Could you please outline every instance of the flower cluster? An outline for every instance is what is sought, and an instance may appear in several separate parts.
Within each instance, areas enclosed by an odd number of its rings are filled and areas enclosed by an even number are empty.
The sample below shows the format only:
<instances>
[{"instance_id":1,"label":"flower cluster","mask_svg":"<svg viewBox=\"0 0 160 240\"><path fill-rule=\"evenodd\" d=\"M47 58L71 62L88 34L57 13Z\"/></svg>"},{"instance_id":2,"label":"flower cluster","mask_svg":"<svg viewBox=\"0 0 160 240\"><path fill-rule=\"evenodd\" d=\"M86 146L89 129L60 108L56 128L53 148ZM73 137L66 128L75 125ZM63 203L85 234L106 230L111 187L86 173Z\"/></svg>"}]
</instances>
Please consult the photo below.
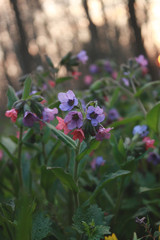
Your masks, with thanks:
<instances>
[{"instance_id":1,"label":"flower cluster","mask_svg":"<svg viewBox=\"0 0 160 240\"><path fill-rule=\"evenodd\" d=\"M12 108L11 110L7 110L5 114L5 116L10 118L13 123L16 123L18 117L22 117L23 126L31 128L33 127L35 123L39 123L41 128L44 124L45 126L45 122L49 122L53 120L54 120L56 114L58 114L58 109L56 108L51 109L43 106L35 101L32 101L31 106L32 104L32 108L29 107L29 105L25 103L25 106L27 106L27 111L24 106L23 111L22 109L18 109ZM19 103L20 105L22 100L19 100L17 104L18 105ZM34 109L35 106L36 111L32 110ZM39 108L36 107L38 106Z\"/></svg>"},{"instance_id":2,"label":"flower cluster","mask_svg":"<svg viewBox=\"0 0 160 240\"><path fill-rule=\"evenodd\" d=\"M109 139L110 137L110 132L111 128L105 129L101 124L104 120L105 119L105 115L103 109L98 106L93 102L89 103L88 105L84 107L81 102L76 97L72 90L70 90L65 93L62 92L58 94L58 99L60 103L59 108L63 111L69 111L65 117L64 119L57 117L58 123L59 124L55 127L59 130L64 130L65 135L69 133L74 136L73 137L74 140L79 139L80 143L81 142L87 137L88 139L88 134L90 134L90 136L94 136L98 141L102 141L104 139ZM89 131L87 130L90 129Z\"/></svg>"}]
</instances>

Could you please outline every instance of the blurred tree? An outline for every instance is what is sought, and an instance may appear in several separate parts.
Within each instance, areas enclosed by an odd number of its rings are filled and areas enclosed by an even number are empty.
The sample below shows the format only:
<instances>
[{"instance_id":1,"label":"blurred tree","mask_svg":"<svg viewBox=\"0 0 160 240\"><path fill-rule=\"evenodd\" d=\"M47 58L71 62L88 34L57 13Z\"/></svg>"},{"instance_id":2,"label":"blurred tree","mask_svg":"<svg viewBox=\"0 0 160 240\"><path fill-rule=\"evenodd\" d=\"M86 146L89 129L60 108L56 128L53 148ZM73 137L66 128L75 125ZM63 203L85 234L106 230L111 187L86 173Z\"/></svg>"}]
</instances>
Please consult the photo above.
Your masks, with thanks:
<instances>
[{"instance_id":1,"label":"blurred tree","mask_svg":"<svg viewBox=\"0 0 160 240\"><path fill-rule=\"evenodd\" d=\"M17 0L10 0L10 2L12 6L14 11L17 24L17 28L19 35L19 41L17 46L19 46L19 54L20 58L19 60L23 73L27 73L32 71L32 67L33 59L31 55L29 54L27 44L27 36L24 28L22 22L19 9L18 6Z\"/></svg>"},{"instance_id":2,"label":"blurred tree","mask_svg":"<svg viewBox=\"0 0 160 240\"><path fill-rule=\"evenodd\" d=\"M98 58L100 51L99 41L99 37L97 27L93 22L90 15L89 11L88 0L82 0L82 4L84 8L87 18L89 22L89 28L91 39L91 58L94 60Z\"/></svg>"},{"instance_id":3,"label":"blurred tree","mask_svg":"<svg viewBox=\"0 0 160 240\"><path fill-rule=\"evenodd\" d=\"M128 4L129 18L129 24L133 30L134 34L131 33L131 42L133 46L133 50L134 49L137 56L141 54L142 54L148 58L149 59L149 57L146 50L144 45L144 41L141 32L141 28L138 24L136 16L136 11L135 6L136 0L128 0ZM149 70L153 80L157 79L158 75L158 73L156 67L149 61Z\"/></svg>"}]
</instances>

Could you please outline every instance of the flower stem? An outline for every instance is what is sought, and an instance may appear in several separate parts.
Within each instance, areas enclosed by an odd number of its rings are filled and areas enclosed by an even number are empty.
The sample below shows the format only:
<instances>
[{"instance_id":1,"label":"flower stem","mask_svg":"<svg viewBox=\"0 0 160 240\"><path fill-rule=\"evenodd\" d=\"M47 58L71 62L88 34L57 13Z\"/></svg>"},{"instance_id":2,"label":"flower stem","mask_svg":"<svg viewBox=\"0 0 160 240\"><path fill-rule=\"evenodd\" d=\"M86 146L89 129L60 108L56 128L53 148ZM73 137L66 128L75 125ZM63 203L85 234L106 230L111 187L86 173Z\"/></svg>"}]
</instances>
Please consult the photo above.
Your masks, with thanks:
<instances>
[{"instance_id":1,"label":"flower stem","mask_svg":"<svg viewBox=\"0 0 160 240\"><path fill-rule=\"evenodd\" d=\"M141 109L144 115L145 116L146 116L147 112L141 100L139 99L141 98L137 98L137 99L139 106ZM135 85L131 77L131 83L134 94L136 94L137 93Z\"/></svg>"},{"instance_id":2,"label":"flower stem","mask_svg":"<svg viewBox=\"0 0 160 240\"><path fill-rule=\"evenodd\" d=\"M77 161L77 157L79 153L80 147L80 143L78 140L78 145L77 146L75 159L74 174L74 179L78 187L78 167L79 161ZM77 209L79 206L79 197L78 192L74 192L75 205L75 209Z\"/></svg>"},{"instance_id":3,"label":"flower stem","mask_svg":"<svg viewBox=\"0 0 160 240\"><path fill-rule=\"evenodd\" d=\"M22 139L23 131L23 127L20 127L20 131L18 145L18 163L17 165L19 180L20 187L22 190L23 186L23 181L22 172L22 168L21 164L22 165L21 161L22 151Z\"/></svg>"},{"instance_id":4,"label":"flower stem","mask_svg":"<svg viewBox=\"0 0 160 240\"><path fill-rule=\"evenodd\" d=\"M46 155L45 146L44 142L42 140L42 151L44 159L44 162L47 167L48 160Z\"/></svg>"},{"instance_id":5,"label":"flower stem","mask_svg":"<svg viewBox=\"0 0 160 240\"><path fill-rule=\"evenodd\" d=\"M70 150L67 146L65 149L66 149L67 158L66 169L67 173L69 171L69 167L70 159L71 155L70 157Z\"/></svg>"}]
</instances>

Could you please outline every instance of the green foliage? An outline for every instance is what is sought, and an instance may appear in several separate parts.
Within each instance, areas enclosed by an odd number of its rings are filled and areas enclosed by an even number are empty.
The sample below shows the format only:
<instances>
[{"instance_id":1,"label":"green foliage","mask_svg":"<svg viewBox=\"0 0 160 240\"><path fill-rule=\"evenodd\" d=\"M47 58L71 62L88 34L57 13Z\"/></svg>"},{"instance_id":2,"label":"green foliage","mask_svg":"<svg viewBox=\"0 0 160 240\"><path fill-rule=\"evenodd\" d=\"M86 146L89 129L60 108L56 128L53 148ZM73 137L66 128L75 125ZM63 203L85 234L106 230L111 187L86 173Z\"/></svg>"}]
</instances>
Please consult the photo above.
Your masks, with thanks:
<instances>
[{"instance_id":1,"label":"green foliage","mask_svg":"<svg viewBox=\"0 0 160 240\"><path fill-rule=\"evenodd\" d=\"M116 127L128 124L129 123L137 122L139 120L143 119L143 116L141 115L132 117L128 118L125 118L125 119L114 122L111 124L109 125L112 127Z\"/></svg>"},{"instance_id":2,"label":"green foliage","mask_svg":"<svg viewBox=\"0 0 160 240\"><path fill-rule=\"evenodd\" d=\"M7 96L8 98L8 106L7 104L8 109L11 109L13 105L18 99L18 97L16 95L15 91L12 86L8 86Z\"/></svg>"},{"instance_id":3,"label":"green foliage","mask_svg":"<svg viewBox=\"0 0 160 240\"><path fill-rule=\"evenodd\" d=\"M47 170L52 172L61 182L63 184L68 188L75 192L78 192L78 188L76 184L73 179L73 178L70 174L66 172L61 168L51 167L53 168L49 167L48 166Z\"/></svg>"},{"instance_id":4,"label":"green foliage","mask_svg":"<svg viewBox=\"0 0 160 240\"><path fill-rule=\"evenodd\" d=\"M159 133L160 129L160 125L159 127L160 123L160 103L159 103L151 109L148 113L146 117L147 124L151 129L157 133Z\"/></svg>"},{"instance_id":5,"label":"green foliage","mask_svg":"<svg viewBox=\"0 0 160 240\"><path fill-rule=\"evenodd\" d=\"M50 235L52 230L51 226L52 224L51 220L47 215L45 212L38 212L34 215L33 219L32 230L32 240L41 240Z\"/></svg>"},{"instance_id":6,"label":"green foliage","mask_svg":"<svg viewBox=\"0 0 160 240\"><path fill-rule=\"evenodd\" d=\"M54 133L58 138L70 147L76 149L76 143L73 139L72 141L72 138L66 135L62 132L58 130L52 125L48 123L45 124L54 132Z\"/></svg>"},{"instance_id":7,"label":"green foliage","mask_svg":"<svg viewBox=\"0 0 160 240\"><path fill-rule=\"evenodd\" d=\"M159 85L160 83L160 81L151 81L153 82L146 83L144 86L137 90L136 94L133 96L138 97L146 90L146 89L152 87L150 86Z\"/></svg>"},{"instance_id":8,"label":"green foliage","mask_svg":"<svg viewBox=\"0 0 160 240\"><path fill-rule=\"evenodd\" d=\"M68 81L72 79L72 77L60 77L62 78L57 78L56 80L56 84L60 84L64 82Z\"/></svg>"},{"instance_id":9,"label":"green foliage","mask_svg":"<svg viewBox=\"0 0 160 240\"><path fill-rule=\"evenodd\" d=\"M129 174L130 172L131 171L123 170L118 170L117 172L106 174L108 175L105 175L99 183L95 190L91 195L88 200L83 204L87 205L90 204L95 198L98 194L106 185L107 184L111 181L119 177L122 177Z\"/></svg>"},{"instance_id":10,"label":"green foliage","mask_svg":"<svg viewBox=\"0 0 160 240\"><path fill-rule=\"evenodd\" d=\"M77 156L76 161L80 161L83 157L89 154L94 150L96 150L99 146L100 144L101 143L95 140L93 140L89 143L91 144L87 144L90 145L86 147L83 152L82 152Z\"/></svg>"},{"instance_id":11,"label":"green foliage","mask_svg":"<svg viewBox=\"0 0 160 240\"><path fill-rule=\"evenodd\" d=\"M89 208L83 207L78 208L74 216L73 217L73 227L81 234L88 234L88 237L90 233L92 236L93 237L98 234L102 234L101 236L104 234L108 234L109 232L109 227L104 226L104 212L96 205L91 205ZM99 229L104 230L100 233Z\"/></svg>"},{"instance_id":12,"label":"green foliage","mask_svg":"<svg viewBox=\"0 0 160 240\"><path fill-rule=\"evenodd\" d=\"M25 80L24 84L24 88L23 92L22 99L25 100L29 97L30 92L32 83L32 80L30 76L28 76Z\"/></svg>"}]
</instances>

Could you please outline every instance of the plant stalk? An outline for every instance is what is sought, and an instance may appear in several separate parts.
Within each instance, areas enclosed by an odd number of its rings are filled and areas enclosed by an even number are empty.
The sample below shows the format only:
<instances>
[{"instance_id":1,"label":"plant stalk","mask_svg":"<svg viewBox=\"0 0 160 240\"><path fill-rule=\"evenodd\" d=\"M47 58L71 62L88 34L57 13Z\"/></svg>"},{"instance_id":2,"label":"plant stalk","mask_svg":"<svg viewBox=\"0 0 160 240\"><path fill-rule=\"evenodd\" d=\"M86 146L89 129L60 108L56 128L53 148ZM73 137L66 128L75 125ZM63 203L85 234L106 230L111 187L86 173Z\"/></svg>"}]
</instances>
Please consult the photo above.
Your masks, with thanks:
<instances>
[{"instance_id":1,"label":"plant stalk","mask_svg":"<svg viewBox=\"0 0 160 240\"><path fill-rule=\"evenodd\" d=\"M18 162L17 166L19 179L20 188L23 189L23 184L22 169L22 164L21 160L22 152L22 143L23 145L22 141L23 131L23 127L20 127L20 131L18 145Z\"/></svg>"}]
</instances>

